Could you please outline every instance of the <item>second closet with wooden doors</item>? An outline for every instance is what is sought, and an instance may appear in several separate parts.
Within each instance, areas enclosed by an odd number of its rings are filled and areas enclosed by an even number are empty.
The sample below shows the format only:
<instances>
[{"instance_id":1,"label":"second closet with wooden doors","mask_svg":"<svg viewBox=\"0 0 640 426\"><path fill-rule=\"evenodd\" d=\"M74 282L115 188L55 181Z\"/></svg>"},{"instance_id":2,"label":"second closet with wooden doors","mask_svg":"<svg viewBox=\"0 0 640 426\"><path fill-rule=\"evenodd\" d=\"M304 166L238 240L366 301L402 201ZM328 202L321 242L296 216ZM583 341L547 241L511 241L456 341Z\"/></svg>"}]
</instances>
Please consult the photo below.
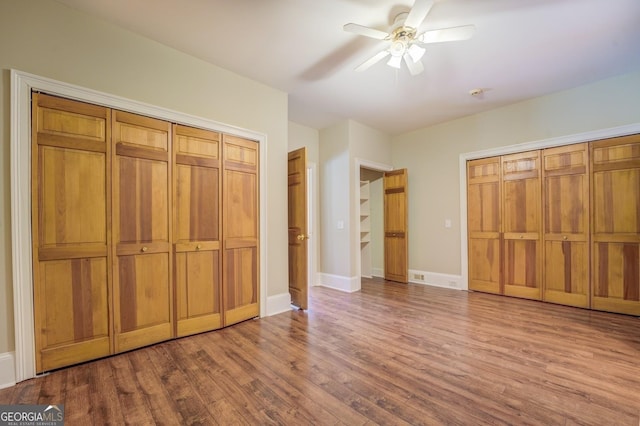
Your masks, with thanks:
<instances>
[{"instance_id":1,"label":"second closet with wooden doors","mask_svg":"<svg viewBox=\"0 0 640 426\"><path fill-rule=\"evenodd\" d=\"M259 149L256 141L42 94L33 94L33 222L35 322L37 373L144 346L173 338L215 329L259 316Z\"/></svg>"},{"instance_id":2,"label":"second closet with wooden doors","mask_svg":"<svg viewBox=\"0 0 640 426\"><path fill-rule=\"evenodd\" d=\"M468 161L467 170L469 274L469 289L547 301L567 305L636 315L640 314L640 134L606 140L575 144L528 152Z\"/></svg>"}]
</instances>

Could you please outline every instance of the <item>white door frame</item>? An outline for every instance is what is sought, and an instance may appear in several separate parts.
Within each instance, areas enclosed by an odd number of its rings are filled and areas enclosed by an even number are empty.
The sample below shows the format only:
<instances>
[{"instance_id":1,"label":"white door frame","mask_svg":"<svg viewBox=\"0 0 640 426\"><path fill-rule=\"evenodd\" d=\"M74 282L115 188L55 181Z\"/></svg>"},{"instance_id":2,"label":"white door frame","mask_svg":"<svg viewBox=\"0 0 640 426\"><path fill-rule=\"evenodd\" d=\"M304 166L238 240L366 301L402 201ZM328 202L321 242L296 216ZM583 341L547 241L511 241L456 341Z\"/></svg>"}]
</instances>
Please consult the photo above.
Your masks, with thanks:
<instances>
[{"instance_id":1,"label":"white door frame","mask_svg":"<svg viewBox=\"0 0 640 426\"><path fill-rule=\"evenodd\" d=\"M173 122L235 135L258 141L260 154L260 249L260 316L266 316L266 306L267 248L266 204L268 189L266 184L267 168L267 136L264 134L136 101L11 69L11 133L10 137L11 189L12 271L14 303L15 349L15 381L20 382L35 376L35 348L33 298L31 214L31 93L35 90L72 99L127 111Z\"/></svg>"},{"instance_id":2,"label":"white door frame","mask_svg":"<svg viewBox=\"0 0 640 426\"><path fill-rule=\"evenodd\" d=\"M318 214L317 210L318 202L317 198L318 194L317 185L317 165L313 162L307 162L307 232L309 236L307 240L308 257L307 258L307 288L319 285L318 274L318 247L319 235L317 218Z\"/></svg>"}]
</instances>

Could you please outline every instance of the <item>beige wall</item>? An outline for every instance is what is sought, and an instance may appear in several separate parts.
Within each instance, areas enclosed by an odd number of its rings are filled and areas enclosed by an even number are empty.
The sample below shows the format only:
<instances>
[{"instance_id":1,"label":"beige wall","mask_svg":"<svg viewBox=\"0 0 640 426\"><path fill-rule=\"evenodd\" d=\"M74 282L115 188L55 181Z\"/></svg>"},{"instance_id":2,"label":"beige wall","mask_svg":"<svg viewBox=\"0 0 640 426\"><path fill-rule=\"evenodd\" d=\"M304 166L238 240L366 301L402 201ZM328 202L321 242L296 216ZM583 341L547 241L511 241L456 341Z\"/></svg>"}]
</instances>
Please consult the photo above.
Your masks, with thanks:
<instances>
[{"instance_id":1,"label":"beige wall","mask_svg":"<svg viewBox=\"0 0 640 426\"><path fill-rule=\"evenodd\" d=\"M359 271L358 258L360 247L360 236L355 224L359 222L359 210L356 205L359 201L359 169L356 164L356 159L384 165L391 165L391 149L389 136L377 130L351 120L346 120L332 127L320 131L320 167L321 239L320 272L339 276L345 278L355 278ZM344 230L337 229L337 221L344 221Z\"/></svg>"},{"instance_id":2,"label":"beige wall","mask_svg":"<svg viewBox=\"0 0 640 426\"><path fill-rule=\"evenodd\" d=\"M320 132L316 129L301 125L293 122L289 122L288 127L288 151L292 151L299 148L306 147L307 151L307 161L317 164L319 163L319 144Z\"/></svg>"},{"instance_id":3,"label":"beige wall","mask_svg":"<svg viewBox=\"0 0 640 426\"><path fill-rule=\"evenodd\" d=\"M2 72L0 91L2 110L0 117L0 200L0 354L14 349L12 296L10 211L9 110L10 89L9 69L14 69L112 94L262 133L267 136L267 158L260 167L266 167L268 191L267 210L268 243L267 252L267 296L287 292L287 266L286 216L281 215L286 209L286 163L288 120L287 94L219 68L49 0L34 0L24 1L0 0L0 68Z\"/></svg>"},{"instance_id":4,"label":"beige wall","mask_svg":"<svg viewBox=\"0 0 640 426\"><path fill-rule=\"evenodd\" d=\"M349 217L349 186L350 161L349 152L349 124L347 120L334 126L320 130L320 158L319 171L320 193L320 259L319 272L344 277L351 277L349 241L349 232L351 228ZM345 226L339 230L337 225L339 221Z\"/></svg>"},{"instance_id":5,"label":"beige wall","mask_svg":"<svg viewBox=\"0 0 640 426\"><path fill-rule=\"evenodd\" d=\"M636 123L640 123L640 73L634 73L519 103L394 137L392 143L393 166L397 168L407 167L409 172L409 268L423 271L459 275L461 271L460 258L460 201L459 158L460 154L498 147L547 139ZM446 229L443 224L447 218L452 220L452 229Z\"/></svg>"}]
</instances>

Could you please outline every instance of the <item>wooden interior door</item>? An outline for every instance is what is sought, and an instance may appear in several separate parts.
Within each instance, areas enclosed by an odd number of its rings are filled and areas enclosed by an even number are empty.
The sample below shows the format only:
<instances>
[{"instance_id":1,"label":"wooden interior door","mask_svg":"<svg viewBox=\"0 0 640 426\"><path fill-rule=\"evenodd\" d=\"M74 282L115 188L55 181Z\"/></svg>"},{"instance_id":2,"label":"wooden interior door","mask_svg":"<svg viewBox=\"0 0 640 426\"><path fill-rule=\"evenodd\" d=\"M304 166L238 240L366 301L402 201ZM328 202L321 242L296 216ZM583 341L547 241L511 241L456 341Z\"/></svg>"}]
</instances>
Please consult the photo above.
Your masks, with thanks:
<instances>
[{"instance_id":1,"label":"wooden interior door","mask_svg":"<svg viewBox=\"0 0 640 426\"><path fill-rule=\"evenodd\" d=\"M34 93L32 99L32 209L35 335L36 353L36 372L41 372L81 362L110 354L110 323L108 299L110 280L109 228L108 213L110 208L109 193L109 158L110 111L106 108Z\"/></svg>"},{"instance_id":2,"label":"wooden interior door","mask_svg":"<svg viewBox=\"0 0 640 426\"><path fill-rule=\"evenodd\" d=\"M640 134L608 140L593 142L591 146L592 174L592 271L593 283L592 307L596 309L635 315L640 315Z\"/></svg>"},{"instance_id":3,"label":"wooden interior door","mask_svg":"<svg viewBox=\"0 0 640 426\"><path fill-rule=\"evenodd\" d=\"M174 125L173 145L175 154L174 159L174 244L176 303L176 333L179 337L216 329L222 327L221 308L221 276L220 265L221 261L220 240L221 219L220 208L221 187L220 164L220 133L178 125Z\"/></svg>"},{"instance_id":4,"label":"wooden interior door","mask_svg":"<svg viewBox=\"0 0 640 426\"><path fill-rule=\"evenodd\" d=\"M406 168L385 173L383 178L384 200L384 272L386 280L408 283L408 222L407 218L408 212L408 177Z\"/></svg>"},{"instance_id":5,"label":"wooden interior door","mask_svg":"<svg viewBox=\"0 0 640 426\"><path fill-rule=\"evenodd\" d=\"M114 332L116 353L173 338L173 293L170 279L172 272L170 242L171 170L169 166L169 158L171 150L171 126L168 122L114 110L112 114L113 127L112 136L114 147L113 195L114 273Z\"/></svg>"},{"instance_id":6,"label":"wooden interior door","mask_svg":"<svg viewBox=\"0 0 640 426\"><path fill-rule=\"evenodd\" d=\"M501 160L502 168L503 220L503 267L504 291L505 295L534 299L541 299L541 181L540 150L503 156Z\"/></svg>"},{"instance_id":7,"label":"wooden interior door","mask_svg":"<svg viewBox=\"0 0 640 426\"><path fill-rule=\"evenodd\" d=\"M259 148L257 142L225 134L223 140L223 288L223 325L228 325L259 316L259 181Z\"/></svg>"},{"instance_id":8,"label":"wooden interior door","mask_svg":"<svg viewBox=\"0 0 640 426\"><path fill-rule=\"evenodd\" d=\"M584 143L547 149L542 152L544 184L543 189L544 237L544 300L551 302L580 307L589 307L589 264L589 177L588 144Z\"/></svg>"},{"instance_id":9,"label":"wooden interior door","mask_svg":"<svg viewBox=\"0 0 640 426\"><path fill-rule=\"evenodd\" d=\"M308 244L307 223L307 170L306 147L288 153L288 233L289 291L291 296L292 304L302 309L307 309L308 293L307 270L308 266L307 249Z\"/></svg>"},{"instance_id":10,"label":"wooden interior door","mask_svg":"<svg viewBox=\"0 0 640 426\"><path fill-rule=\"evenodd\" d=\"M474 290L499 294L503 292L501 281L501 188L500 173L501 167L500 156L482 159L467 161L467 174L468 186L467 193L469 289Z\"/></svg>"}]
</instances>

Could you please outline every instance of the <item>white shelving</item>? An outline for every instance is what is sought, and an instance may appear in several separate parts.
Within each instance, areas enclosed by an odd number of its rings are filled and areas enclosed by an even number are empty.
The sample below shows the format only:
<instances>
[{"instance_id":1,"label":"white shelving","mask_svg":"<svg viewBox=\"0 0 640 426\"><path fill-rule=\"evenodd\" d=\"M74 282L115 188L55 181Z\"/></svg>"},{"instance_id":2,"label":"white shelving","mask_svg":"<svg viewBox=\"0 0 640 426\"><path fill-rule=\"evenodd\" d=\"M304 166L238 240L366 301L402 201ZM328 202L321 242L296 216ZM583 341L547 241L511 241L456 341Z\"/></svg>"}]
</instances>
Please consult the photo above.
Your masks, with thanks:
<instances>
[{"instance_id":1,"label":"white shelving","mask_svg":"<svg viewBox=\"0 0 640 426\"><path fill-rule=\"evenodd\" d=\"M371 277L371 250L370 246L371 240L371 229L370 206L370 181L360 181L360 234L361 252L362 266L361 275L367 277Z\"/></svg>"}]
</instances>

